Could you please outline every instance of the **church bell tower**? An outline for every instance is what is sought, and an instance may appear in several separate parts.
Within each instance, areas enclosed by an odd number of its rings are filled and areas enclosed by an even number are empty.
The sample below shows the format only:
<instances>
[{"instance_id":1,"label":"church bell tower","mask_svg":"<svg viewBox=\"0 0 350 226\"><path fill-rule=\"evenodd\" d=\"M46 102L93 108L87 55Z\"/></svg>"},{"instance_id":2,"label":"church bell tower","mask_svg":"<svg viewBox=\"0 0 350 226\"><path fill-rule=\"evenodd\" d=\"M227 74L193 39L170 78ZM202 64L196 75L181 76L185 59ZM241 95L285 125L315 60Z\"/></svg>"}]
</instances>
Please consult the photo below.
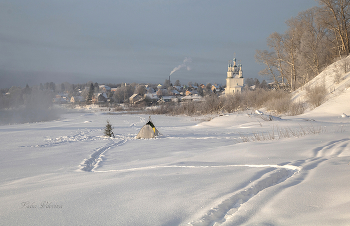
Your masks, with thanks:
<instances>
[{"instance_id":1,"label":"church bell tower","mask_svg":"<svg viewBox=\"0 0 350 226\"><path fill-rule=\"evenodd\" d=\"M225 94L228 95L230 94L241 93L244 85L244 81L243 74L242 66L241 64L237 66L236 62L236 58L235 58L231 61L229 61L228 66L228 68L226 82Z\"/></svg>"}]
</instances>

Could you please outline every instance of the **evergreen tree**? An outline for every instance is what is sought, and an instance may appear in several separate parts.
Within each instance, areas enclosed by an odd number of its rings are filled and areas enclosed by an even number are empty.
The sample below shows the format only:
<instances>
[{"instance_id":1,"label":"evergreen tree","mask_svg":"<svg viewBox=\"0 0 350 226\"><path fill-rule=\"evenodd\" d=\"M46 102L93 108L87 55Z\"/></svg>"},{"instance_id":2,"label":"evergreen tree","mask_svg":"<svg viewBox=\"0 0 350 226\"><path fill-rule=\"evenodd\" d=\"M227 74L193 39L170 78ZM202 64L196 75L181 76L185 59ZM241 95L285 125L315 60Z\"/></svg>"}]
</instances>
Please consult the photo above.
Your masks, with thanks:
<instances>
[{"instance_id":1,"label":"evergreen tree","mask_svg":"<svg viewBox=\"0 0 350 226\"><path fill-rule=\"evenodd\" d=\"M256 78L254 79L256 88L259 88L260 87L260 83L259 79Z\"/></svg>"},{"instance_id":2,"label":"evergreen tree","mask_svg":"<svg viewBox=\"0 0 350 226\"><path fill-rule=\"evenodd\" d=\"M61 83L61 90L59 91L64 92L66 90L65 85L64 83Z\"/></svg>"},{"instance_id":3,"label":"evergreen tree","mask_svg":"<svg viewBox=\"0 0 350 226\"><path fill-rule=\"evenodd\" d=\"M109 121L108 119L107 122L104 132L104 135L108 137L113 137L113 138L115 137L113 132L112 130L112 126Z\"/></svg>"},{"instance_id":4,"label":"evergreen tree","mask_svg":"<svg viewBox=\"0 0 350 226\"><path fill-rule=\"evenodd\" d=\"M198 94L203 97L204 95L203 89L200 85L197 90Z\"/></svg>"},{"instance_id":5,"label":"evergreen tree","mask_svg":"<svg viewBox=\"0 0 350 226\"><path fill-rule=\"evenodd\" d=\"M86 99L87 104L91 104L92 99L94 92L94 86L92 82L90 85L89 93L88 94L87 101Z\"/></svg>"},{"instance_id":6,"label":"evergreen tree","mask_svg":"<svg viewBox=\"0 0 350 226\"><path fill-rule=\"evenodd\" d=\"M28 95L31 94L31 89L28 84L27 84L25 88L24 88L22 92L24 92L22 93Z\"/></svg>"},{"instance_id":7,"label":"evergreen tree","mask_svg":"<svg viewBox=\"0 0 350 226\"><path fill-rule=\"evenodd\" d=\"M167 87L171 86L170 80L166 79L163 86L165 88L169 88Z\"/></svg>"},{"instance_id":8,"label":"evergreen tree","mask_svg":"<svg viewBox=\"0 0 350 226\"><path fill-rule=\"evenodd\" d=\"M50 82L49 85L50 90L55 91L56 90L56 86L54 82Z\"/></svg>"},{"instance_id":9,"label":"evergreen tree","mask_svg":"<svg viewBox=\"0 0 350 226\"><path fill-rule=\"evenodd\" d=\"M99 93L100 92L99 89L99 85L96 81L93 86L94 86L94 91L95 93Z\"/></svg>"},{"instance_id":10,"label":"evergreen tree","mask_svg":"<svg viewBox=\"0 0 350 226\"><path fill-rule=\"evenodd\" d=\"M260 85L260 88L267 89L268 87L268 85L266 81L264 80L263 80Z\"/></svg>"}]
</instances>

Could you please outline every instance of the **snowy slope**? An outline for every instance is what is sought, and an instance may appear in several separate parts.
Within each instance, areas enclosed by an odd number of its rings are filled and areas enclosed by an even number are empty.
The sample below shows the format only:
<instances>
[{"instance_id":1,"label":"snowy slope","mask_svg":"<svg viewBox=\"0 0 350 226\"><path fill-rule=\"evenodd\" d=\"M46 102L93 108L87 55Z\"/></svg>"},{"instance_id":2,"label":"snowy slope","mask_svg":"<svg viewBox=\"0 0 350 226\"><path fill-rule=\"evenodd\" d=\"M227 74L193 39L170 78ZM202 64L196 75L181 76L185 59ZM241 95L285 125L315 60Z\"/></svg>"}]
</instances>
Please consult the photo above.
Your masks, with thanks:
<instances>
[{"instance_id":1,"label":"snowy slope","mask_svg":"<svg viewBox=\"0 0 350 226\"><path fill-rule=\"evenodd\" d=\"M295 102L306 102L306 98L307 94L306 89L308 87L312 88L316 86L325 85L327 93L326 100L331 101L339 95L350 88L350 72L345 73L343 68L342 61L338 61L330 65L317 76L310 81L302 87L301 87L292 93L292 100ZM336 78L335 78L337 74L340 76L339 83L336 83ZM350 57L348 57L344 60L350 61Z\"/></svg>"},{"instance_id":2,"label":"snowy slope","mask_svg":"<svg viewBox=\"0 0 350 226\"><path fill-rule=\"evenodd\" d=\"M349 115L350 117L350 88L348 88L338 95L331 98L323 104L320 106L314 109L310 112L306 112L303 116L318 117L331 117L329 116L338 117L344 117L348 118Z\"/></svg>"}]
</instances>

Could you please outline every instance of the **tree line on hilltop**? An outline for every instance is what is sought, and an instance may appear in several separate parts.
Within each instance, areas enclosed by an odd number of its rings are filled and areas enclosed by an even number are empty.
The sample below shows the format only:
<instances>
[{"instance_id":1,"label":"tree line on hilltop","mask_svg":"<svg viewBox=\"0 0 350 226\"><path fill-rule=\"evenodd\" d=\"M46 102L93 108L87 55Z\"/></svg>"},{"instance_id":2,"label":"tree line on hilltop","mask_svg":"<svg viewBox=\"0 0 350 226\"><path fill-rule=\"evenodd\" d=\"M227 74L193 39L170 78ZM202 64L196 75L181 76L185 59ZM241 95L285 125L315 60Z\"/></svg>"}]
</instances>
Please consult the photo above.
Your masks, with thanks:
<instances>
[{"instance_id":1,"label":"tree line on hilltop","mask_svg":"<svg viewBox=\"0 0 350 226\"><path fill-rule=\"evenodd\" d=\"M348 64L344 58L349 55L350 49L350 23L350 0L316 0L320 5L301 12L297 16L290 19L286 22L288 28L285 33L281 34L276 32L272 33L267 39L267 44L270 50L257 50L255 56L257 61L265 65L265 69L259 72L262 76L267 76L277 84L286 84L292 91L305 84L320 73L325 67L338 60L344 59L343 66L340 70L347 72L348 68Z\"/></svg>"}]
</instances>

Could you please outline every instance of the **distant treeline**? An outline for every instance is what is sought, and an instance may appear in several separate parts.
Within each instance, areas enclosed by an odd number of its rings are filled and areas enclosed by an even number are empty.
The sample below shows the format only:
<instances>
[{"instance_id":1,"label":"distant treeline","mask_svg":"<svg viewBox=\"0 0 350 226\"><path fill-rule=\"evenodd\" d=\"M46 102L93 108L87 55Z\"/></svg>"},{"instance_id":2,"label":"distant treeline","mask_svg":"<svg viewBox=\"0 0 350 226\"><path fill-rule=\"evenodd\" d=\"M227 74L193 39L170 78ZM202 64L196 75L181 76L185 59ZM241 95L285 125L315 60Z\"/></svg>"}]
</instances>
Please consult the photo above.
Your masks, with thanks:
<instances>
[{"instance_id":1,"label":"distant treeline","mask_svg":"<svg viewBox=\"0 0 350 226\"><path fill-rule=\"evenodd\" d=\"M86 83L76 84L64 83L56 84L53 82L41 83L38 85L30 87L27 84L25 88L15 86L10 88L1 89L0 98L0 109L11 108L15 108L19 106L24 106L28 105L35 106L32 102L37 102L45 106L51 106L53 98L60 93L65 93L68 100L73 96L82 96L86 101L91 100L93 94L102 92L106 92L109 99L114 103L123 103L128 102L130 96L134 94L139 94L142 96L147 93L154 92L159 96L171 95L171 91L176 87L185 93L186 90L193 91L195 88L199 95L203 97L212 93L212 84L208 83L204 85L196 82L189 82L186 84L181 84L179 80L177 80L173 83L166 79L165 80L160 91L158 85L150 83L146 84L130 83L132 84L120 83L116 84L108 83L103 84L113 89L114 87L114 92L107 92L104 90L100 89L100 83L90 81ZM264 79L261 83L258 78L247 78L245 81L246 89L256 89L261 88L266 89L270 87ZM224 90L224 86L218 85L222 91Z\"/></svg>"}]
</instances>

